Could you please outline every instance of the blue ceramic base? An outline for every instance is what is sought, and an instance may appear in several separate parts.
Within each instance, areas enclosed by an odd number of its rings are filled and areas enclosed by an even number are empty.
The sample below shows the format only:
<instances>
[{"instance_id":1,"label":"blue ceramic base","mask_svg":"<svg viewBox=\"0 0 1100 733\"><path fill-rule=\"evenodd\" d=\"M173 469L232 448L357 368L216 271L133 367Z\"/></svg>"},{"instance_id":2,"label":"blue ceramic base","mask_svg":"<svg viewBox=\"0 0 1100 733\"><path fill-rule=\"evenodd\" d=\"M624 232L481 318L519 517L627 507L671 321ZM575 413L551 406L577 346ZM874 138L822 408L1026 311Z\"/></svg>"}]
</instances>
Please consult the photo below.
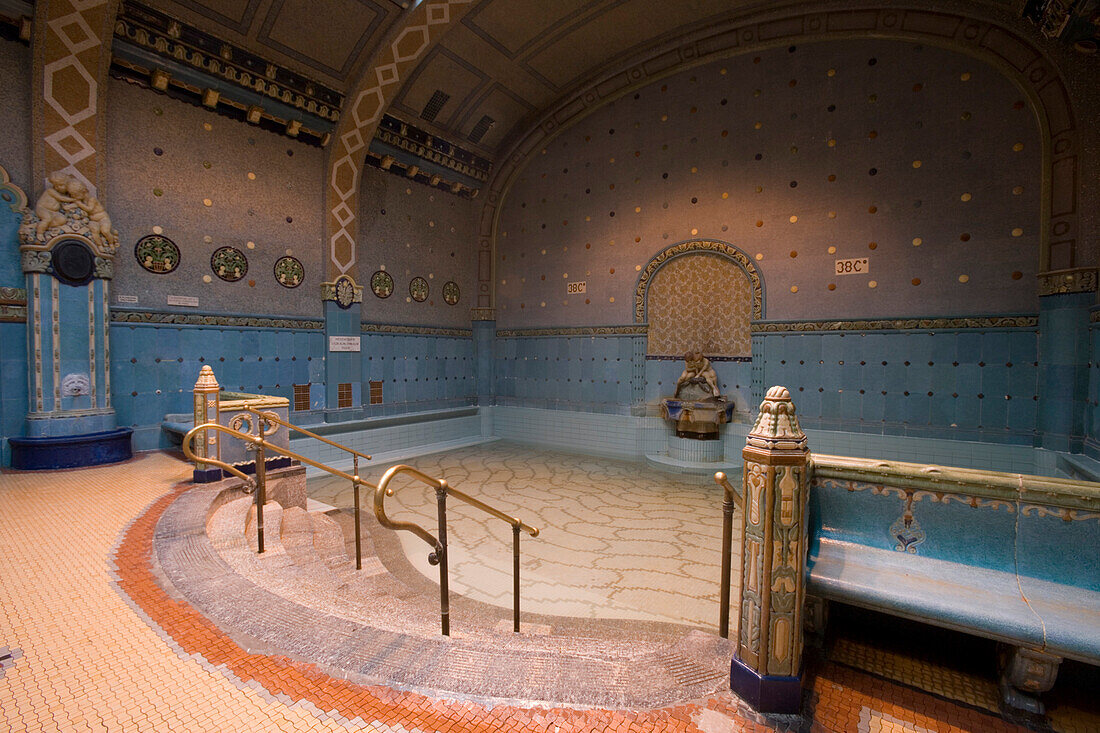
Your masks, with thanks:
<instances>
[{"instance_id":1,"label":"blue ceramic base","mask_svg":"<svg viewBox=\"0 0 1100 733\"><path fill-rule=\"evenodd\" d=\"M132 458L131 436L134 431L130 428L118 428L113 430L77 435L40 437L8 437L12 449L11 468L26 470L42 470L80 467L120 462Z\"/></svg>"},{"instance_id":2,"label":"blue ceramic base","mask_svg":"<svg viewBox=\"0 0 1100 733\"><path fill-rule=\"evenodd\" d=\"M208 483L220 481L233 475L215 466L210 468L193 470L193 483ZM267 470L272 470L292 466L292 459L284 456L265 460ZM235 464L236 468L247 475L253 475L255 471L255 461L243 464Z\"/></svg>"},{"instance_id":3,"label":"blue ceramic base","mask_svg":"<svg viewBox=\"0 0 1100 733\"><path fill-rule=\"evenodd\" d=\"M792 677L763 676L734 658L731 662L731 670L730 687L732 692L747 702L757 711L763 713L796 714L801 710L801 675Z\"/></svg>"}]
</instances>

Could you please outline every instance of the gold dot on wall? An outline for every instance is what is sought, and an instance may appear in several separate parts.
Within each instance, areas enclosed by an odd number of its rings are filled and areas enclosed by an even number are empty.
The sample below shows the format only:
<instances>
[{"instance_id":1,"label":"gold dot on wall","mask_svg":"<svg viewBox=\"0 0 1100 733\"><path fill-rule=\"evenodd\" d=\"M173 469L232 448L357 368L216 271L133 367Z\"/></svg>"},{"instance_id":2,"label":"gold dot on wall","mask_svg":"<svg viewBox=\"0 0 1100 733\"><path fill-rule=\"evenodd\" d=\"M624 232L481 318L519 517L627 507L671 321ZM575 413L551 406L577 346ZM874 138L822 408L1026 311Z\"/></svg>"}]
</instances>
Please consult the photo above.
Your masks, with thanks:
<instances>
[{"instance_id":1,"label":"gold dot on wall","mask_svg":"<svg viewBox=\"0 0 1100 733\"><path fill-rule=\"evenodd\" d=\"M153 191L154 196L159 197L163 195L163 193L162 189L158 188L154 188Z\"/></svg>"},{"instance_id":2,"label":"gold dot on wall","mask_svg":"<svg viewBox=\"0 0 1100 733\"><path fill-rule=\"evenodd\" d=\"M563 272L562 278L565 279L569 278L568 277L568 273L567 272Z\"/></svg>"},{"instance_id":3,"label":"gold dot on wall","mask_svg":"<svg viewBox=\"0 0 1100 733\"><path fill-rule=\"evenodd\" d=\"M968 121L970 120L972 116L970 112L969 111L965 111L961 114L960 118L964 121Z\"/></svg>"},{"instance_id":4,"label":"gold dot on wall","mask_svg":"<svg viewBox=\"0 0 1100 733\"><path fill-rule=\"evenodd\" d=\"M635 208L635 213L639 213L641 212L641 208L642 207L638 206L636 207Z\"/></svg>"},{"instance_id":5,"label":"gold dot on wall","mask_svg":"<svg viewBox=\"0 0 1100 733\"><path fill-rule=\"evenodd\" d=\"M207 198L203 200L203 202L204 206L208 207L212 206L212 200L208 198Z\"/></svg>"},{"instance_id":6,"label":"gold dot on wall","mask_svg":"<svg viewBox=\"0 0 1100 733\"><path fill-rule=\"evenodd\" d=\"M762 122L758 121L754 123L754 129L758 129L757 130L761 129L763 125Z\"/></svg>"},{"instance_id":7,"label":"gold dot on wall","mask_svg":"<svg viewBox=\"0 0 1100 733\"><path fill-rule=\"evenodd\" d=\"M835 254L837 250L835 246L829 246L827 250L828 254Z\"/></svg>"},{"instance_id":8,"label":"gold dot on wall","mask_svg":"<svg viewBox=\"0 0 1100 733\"><path fill-rule=\"evenodd\" d=\"M153 233L158 235L162 234L163 230L162 227L158 226L153 226L152 229Z\"/></svg>"},{"instance_id":9,"label":"gold dot on wall","mask_svg":"<svg viewBox=\"0 0 1100 733\"><path fill-rule=\"evenodd\" d=\"M693 236L698 234L698 229L696 228L692 228L691 233Z\"/></svg>"},{"instance_id":10,"label":"gold dot on wall","mask_svg":"<svg viewBox=\"0 0 1100 733\"><path fill-rule=\"evenodd\" d=\"M920 246L923 242L922 238L918 237L917 237L912 240L912 245L915 246Z\"/></svg>"},{"instance_id":11,"label":"gold dot on wall","mask_svg":"<svg viewBox=\"0 0 1100 733\"><path fill-rule=\"evenodd\" d=\"M698 168L696 166L692 166L691 169L691 173L693 173L693 174L698 172Z\"/></svg>"},{"instance_id":12,"label":"gold dot on wall","mask_svg":"<svg viewBox=\"0 0 1100 733\"><path fill-rule=\"evenodd\" d=\"M615 269L614 268L610 268L609 271L610 274L614 274L615 273Z\"/></svg>"},{"instance_id":13,"label":"gold dot on wall","mask_svg":"<svg viewBox=\"0 0 1100 733\"><path fill-rule=\"evenodd\" d=\"M545 307L546 305L545 301L541 302L540 303L540 307Z\"/></svg>"},{"instance_id":14,"label":"gold dot on wall","mask_svg":"<svg viewBox=\"0 0 1100 733\"><path fill-rule=\"evenodd\" d=\"M867 135L869 139L873 139L877 138L877 131L873 130L870 130Z\"/></svg>"},{"instance_id":15,"label":"gold dot on wall","mask_svg":"<svg viewBox=\"0 0 1100 733\"><path fill-rule=\"evenodd\" d=\"M666 114L664 115L662 115L660 119L661 122L666 122L668 119L668 115Z\"/></svg>"},{"instance_id":16,"label":"gold dot on wall","mask_svg":"<svg viewBox=\"0 0 1100 733\"><path fill-rule=\"evenodd\" d=\"M872 250L878 249L877 248L877 243L872 241L868 244L868 248Z\"/></svg>"},{"instance_id":17,"label":"gold dot on wall","mask_svg":"<svg viewBox=\"0 0 1100 733\"><path fill-rule=\"evenodd\" d=\"M721 197L723 199L728 199L729 197L729 193L724 191Z\"/></svg>"},{"instance_id":18,"label":"gold dot on wall","mask_svg":"<svg viewBox=\"0 0 1100 733\"><path fill-rule=\"evenodd\" d=\"M799 220L798 219L797 215L791 215L789 218L790 223L795 223Z\"/></svg>"},{"instance_id":19,"label":"gold dot on wall","mask_svg":"<svg viewBox=\"0 0 1100 733\"><path fill-rule=\"evenodd\" d=\"M213 239L210 235L205 235L202 240L206 243L212 243Z\"/></svg>"},{"instance_id":20,"label":"gold dot on wall","mask_svg":"<svg viewBox=\"0 0 1100 733\"><path fill-rule=\"evenodd\" d=\"M212 125L208 122L203 124L203 128L207 131L211 131L212 129Z\"/></svg>"},{"instance_id":21,"label":"gold dot on wall","mask_svg":"<svg viewBox=\"0 0 1100 733\"><path fill-rule=\"evenodd\" d=\"M635 268L636 271L641 271L642 268L641 265L636 265Z\"/></svg>"},{"instance_id":22,"label":"gold dot on wall","mask_svg":"<svg viewBox=\"0 0 1100 733\"><path fill-rule=\"evenodd\" d=\"M727 70L724 66L723 68L721 68L719 73L722 75L726 75L727 74Z\"/></svg>"},{"instance_id":23,"label":"gold dot on wall","mask_svg":"<svg viewBox=\"0 0 1100 733\"><path fill-rule=\"evenodd\" d=\"M830 147L835 147L837 142L835 138L831 138L827 140L827 145Z\"/></svg>"},{"instance_id":24,"label":"gold dot on wall","mask_svg":"<svg viewBox=\"0 0 1100 733\"><path fill-rule=\"evenodd\" d=\"M761 261L764 257L763 253L756 253L754 258L758 261Z\"/></svg>"},{"instance_id":25,"label":"gold dot on wall","mask_svg":"<svg viewBox=\"0 0 1100 733\"><path fill-rule=\"evenodd\" d=\"M828 77L834 77L836 74L836 69L832 68L829 68L826 73Z\"/></svg>"},{"instance_id":26,"label":"gold dot on wall","mask_svg":"<svg viewBox=\"0 0 1100 733\"><path fill-rule=\"evenodd\" d=\"M204 283L208 283L212 282L212 279L210 275L204 275L202 279Z\"/></svg>"},{"instance_id":27,"label":"gold dot on wall","mask_svg":"<svg viewBox=\"0 0 1100 733\"><path fill-rule=\"evenodd\" d=\"M1022 186L1016 186L1012 189L1012 193L1015 195L1019 195L1023 193L1024 191L1024 187Z\"/></svg>"},{"instance_id":28,"label":"gold dot on wall","mask_svg":"<svg viewBox=\"0 0 1100 733\"><path fill-rule=\"evenodd\" d=\"M759 227L763 227L764 223L762 220L758 220L755 222L755 226L759 228Z\"/></svg>"},{"instance_id":29,"label":"gold dot on wall","mask_svg":"<svg viewBox=\"0 0 1100 733\"><path fill-rule=\"evenodd\" d=\"M762 93L762 89L754 89L753 94L754 97L760 97Z\"/></svg>"},{"instance_id":30,"label":"gold dot on wall","mask_svg":"<svg viewBox=\"0 0 1100 733\"><path fill-rule=\"evenodd\" d=\"M837 216L837 212L833 211L829 211L827 214L828 218L835 219Z\"/></svg>"},{"instance_id":31,"label":"gold dot on wall","mask_svg":"<svg viewBox=\"0 0 1100 733\"><path fill-rule=\"evenodd\" d=\"M1019 280L1023 277L1023 273L1020 271L1014 271L1011 276L1013 280Z\"/></svg>"},{"instance_id":32,"label":"gold dot on wall","mask_svg":"<svg viewBox=\"0 0 1100 733\"><path fill-rule=\"evenodd\" d=\"M725 138L726 137L729 135L728 130L722 130L721 133L721 137Z\"/></svg>"},{"instance_id":33,"label":"gold dot on wall","mask_svg":"<svg viewBox=\"0 0 1100 733\"><path fill-rule=\"evenodd\" d=\"M613 303L615 302L615 298L613 296L609 298L609 302Z\"/></svg>"},{"instance_id":34,"label":"gold dot on wall","mask_svg":"<svg viewBox=\"0 0 1100 733\"><path fill-rule=\"evenodd\" d=\"M790 292L793 293L797 293L798 291L798 286L793 284L790 288Z\"/></svg>"},{"instance_id":35,"label":"gold dot on wall","mask_svg":"<svg viewBox=\"0 0 1100 733\"><path fill-rule=\"evenodd\" d=\"M960 241L966 242L970 240L972 236L968 233L963 233L961 234L960 235Z\"/></svg>"},{"instance_id":36,"label":"gold dot on wall","mask_svg":"<svg viewBox=\"0 0 1100 733\"><path fill-rule=\"evenodd\" d=\"M835 291L836 287L835 283L829 283L826 288L830 291Z\"/></svg>"},{"instance_id":37,"label":"gold dot on wall","mask_svg":"<svg viewBox=\"0 0 1100 733\"><path fill-rule=\"evenodd\" d=\"M792 154L796 154L798 152L798 148L795 146L791 146L790 151Z\"/></svg>"},{"instance_id":38,"label":"gold dot on wall","mask_svg":"<svg viewBox=\"0 0 1100 733\"><path fill-rule=\"evenodd\" d=\"M914 286L918 286L922 283L921 282L920 278L913 278L910 283Z\"/></svg>"},{"instance_id":39,"label":"gold dot on wall","mask_svg":"<svg viewBox=\"0 0 1100 733\"><path fill-rule=\"evenodd\" d=\"M248 241L246 245L247 249L255 249L256 246L254 241Z\"/></svg>"},{"instance_id":40,"label":"gold dot on wall","mask_svg":"<svg viewBox=\"0 0 1100 733\"><path fill-rule=\"evenodd\" d=\"M250 180L255 180L257 175L253 172L248 172L246 177Z\"/></svg>"},{"instance_id":41,"label":"gold dot on wall","mask_svg":"<svg viewBox=\"0 0 1100 733\"><path fill-rule=\"evenodd\" d=\"M835 182L837 178L835 174L831 174L827 176L827 180L830 182Z\"/></svg>"},{"instance_id":42,"label":"gold dot on wall","mask_svg":"<svg viewBox=\"0 0 1100 733\"><path fill-rule=\"evenodd\" d=\"M868 213L873 214L877 213L878 209L876 208L878 207L873 205L868 208Z\"/></svg>"},{"instance_id":43,"label":"gold dot on wall","mask_svg":"<svg viewBox=\"0 0 1100 733\"><path fill-rule=\"evenodd\" d=\"M1016 152L1021 152L1024 148L1024 146L1022 142L1018 142L1013 145L1012 150Z\"/></svg>"},{"instance_id":44,"label":"gold dot on wall","mask_svg":"<svg viewBox=\"0 0 1100 733\"><path fill-rule=\"evenodd\" d=\"M972 195L971 194L967 192L968 193L964 193L960 196L960 200L964 202L968 202L972 199Z\"/></svg>"},{"instance_id":45,"label":"gold dot on wall","mask_svg":"<svg viewBox=\"0 0 1100 733\"><path fill-rule=\"evenodd\" d=\"M912 166L915 170L919 168L923 165L921 160L915 160L912 162Z\"/></svg>"},{"instance_id":46,"label":"gold dot on wall","mask_svg":"<svg viewBox=\"0 0 1100 733\"><path fill-rule=\"evenodd\" d=\"M1018 237L1022 236L1023 232L1023 228L1016 228L1012 229L1011 234L1014 237Z\"/></svg>"},{"instance_id":47,"label":"gold dot on wall","mask_svg":"<svg viewBox=\"0 0 1100 733\"><path fill-rule=\"evenodd\" d=\"M964 81L969 81L971 78L971 73L969 72L963 72L960 76L960 80L966 82Z\"/></svg>"},{"instance_id":48,"label":"gold dot on wall","mask_svg":"<svg viewBox=\"0 0 1100 733\"><path fill-rule=\"evenodd\" d=\"M762 186L758 185L755 188L755 192L758 193L762 193L764 189L763 188Z\"/></svg>"},{"instance_id":49,"label":"gold dot on wall","mask_svg":"<svg viewBox=\"0 0 1100 733\"><path fill-rule=\"evenodd\" d=\"M798 256L798 252L795 250L791 250L793 251L790 251L789 255L791 258L795 258Z\"/></svg>"},{"instance_id":50,"label":"gold dot on wall","mask_svg":"<svg viewBox=\"0 0 1100 733\"><path fill-rule=\"evenodd\" d=\"M962 274L958 276L958 282L963 283L967 283L969 280L969 276L965 274Z\"/></svg>"},{"instance_id":51,"label":"gold dot on wall","mask_svg":"<svg viewBox=\"0 0 1100 733\"><path fill-rule=\"evenodd\" d=\"M202 165L204 169L209 169L212 167L212 163L209 161L203 161Z\"/></svg>"},{"instance_id":52,"label":"gold dot on wall","mask_svg":"<svg viewBox=\"0 0 1100 733\"><path fill-rule=\"evenodd\" d=\"M868 283L868 287L874 289L872 288L876 288L878 283L874 280L870 280Z\"/></svg>"}]
</instances>

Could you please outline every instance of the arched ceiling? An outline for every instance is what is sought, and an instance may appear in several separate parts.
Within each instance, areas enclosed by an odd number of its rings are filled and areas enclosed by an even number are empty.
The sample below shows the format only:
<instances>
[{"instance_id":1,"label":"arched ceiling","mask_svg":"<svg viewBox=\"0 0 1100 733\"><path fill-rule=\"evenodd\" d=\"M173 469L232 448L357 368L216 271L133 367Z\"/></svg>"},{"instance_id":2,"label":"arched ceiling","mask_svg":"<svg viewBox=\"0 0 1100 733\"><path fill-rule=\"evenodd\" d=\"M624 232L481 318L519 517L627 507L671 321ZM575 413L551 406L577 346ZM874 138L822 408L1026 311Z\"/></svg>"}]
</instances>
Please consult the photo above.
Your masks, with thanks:
<instances>
[{"instance_id":1,"label":"arched ceiling","mask_svg":"<svg viewBox=\"0 0 1100 733\"><path fill-rule=\"evenodd\" d=\"M668 44L719 22L768 12L792 3L755 0L473 0L472 7L414 69L387 111L398 118L492 160L513 137L571 90L627 56ZM376 50L399 30L410 0L136 0L141 3L346 95L354 88ZM960 5L970 4L1019 16L1027 0L961 0ZM434 115L424 113L434 94L438 103ZM476 130L490 119L492 123L480 136Z\"/></svg>"}]
</instances>

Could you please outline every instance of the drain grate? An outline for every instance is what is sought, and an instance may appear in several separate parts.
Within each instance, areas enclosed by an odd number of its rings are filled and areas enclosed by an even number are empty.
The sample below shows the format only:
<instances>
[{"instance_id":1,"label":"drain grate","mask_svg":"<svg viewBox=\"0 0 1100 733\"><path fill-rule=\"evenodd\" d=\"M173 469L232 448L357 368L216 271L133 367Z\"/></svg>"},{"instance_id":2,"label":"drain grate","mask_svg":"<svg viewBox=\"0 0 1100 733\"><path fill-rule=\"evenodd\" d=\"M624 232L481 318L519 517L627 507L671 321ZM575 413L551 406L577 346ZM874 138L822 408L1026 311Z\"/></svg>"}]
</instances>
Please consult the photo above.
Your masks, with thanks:
<instances>
[{"instance_id":1,"label":"drain grate","mask_svg":"<svg viewBox=\"0 0 1100 733\"><path fill-rule=\"evenodd\" d=\"M722 677L726 674L725 670L716 671L702 666L693 660L674 652L657 655L656 660L663 665L675 680L682 685L690 685L697 684Z\"/></svg>"}]
</instances>

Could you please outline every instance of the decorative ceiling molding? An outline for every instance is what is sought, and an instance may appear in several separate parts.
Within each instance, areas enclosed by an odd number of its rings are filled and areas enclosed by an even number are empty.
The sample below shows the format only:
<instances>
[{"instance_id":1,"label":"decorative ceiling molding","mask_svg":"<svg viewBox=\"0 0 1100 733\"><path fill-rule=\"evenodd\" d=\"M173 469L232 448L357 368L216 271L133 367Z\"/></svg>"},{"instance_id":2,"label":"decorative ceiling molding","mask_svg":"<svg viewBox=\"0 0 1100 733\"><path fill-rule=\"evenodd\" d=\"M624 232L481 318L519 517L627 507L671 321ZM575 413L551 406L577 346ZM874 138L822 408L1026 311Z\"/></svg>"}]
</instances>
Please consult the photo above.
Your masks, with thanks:
<instances>
[{"instance_id":1,"label":"decorative ceiling molding","mask_svg":"<svg viewBox=\"0 0 1100 733\"><path fill-rule=\"evenodd\" d=\"M966 8L967 13L925 10L870 4L836 11L806 10L804 5L775 9L712 24L706 29L605 66L597 76L561 97L524 131L499 148L479 224L477 307L494 308L493 268L500 214L505 197L526 162L559 134L610 102L653 82L692 67L765 48L810 42L859 38L888 38L938 45L988 63L1017 84L1024 91L1036 115L1043 144L1043 190L1040 271L1075 266L1079 187L1077 181L1078 130L1067 87L1055 62L1023 34L997 20L979 16L980 7Z\"/></svg>"},{"instance_id":2,"label":"decorative ceiling molding","mask_svg":"<svg viewBox=\"0 0 1100 733\"><path fill-rule=\"evenodd\" d=\"M272 49L292 58L305 65L314 68L337 78L346 79L357 63L370 40L387 17L389 11L371 0L355 0L375 14L355 44L346 55L343 64L338 68L325 63L319 59L284 44L271 37L271 33L278 20L286 0L274 0L257 34L257 42L266 47Z\"/></svg>"}]
</instances>

